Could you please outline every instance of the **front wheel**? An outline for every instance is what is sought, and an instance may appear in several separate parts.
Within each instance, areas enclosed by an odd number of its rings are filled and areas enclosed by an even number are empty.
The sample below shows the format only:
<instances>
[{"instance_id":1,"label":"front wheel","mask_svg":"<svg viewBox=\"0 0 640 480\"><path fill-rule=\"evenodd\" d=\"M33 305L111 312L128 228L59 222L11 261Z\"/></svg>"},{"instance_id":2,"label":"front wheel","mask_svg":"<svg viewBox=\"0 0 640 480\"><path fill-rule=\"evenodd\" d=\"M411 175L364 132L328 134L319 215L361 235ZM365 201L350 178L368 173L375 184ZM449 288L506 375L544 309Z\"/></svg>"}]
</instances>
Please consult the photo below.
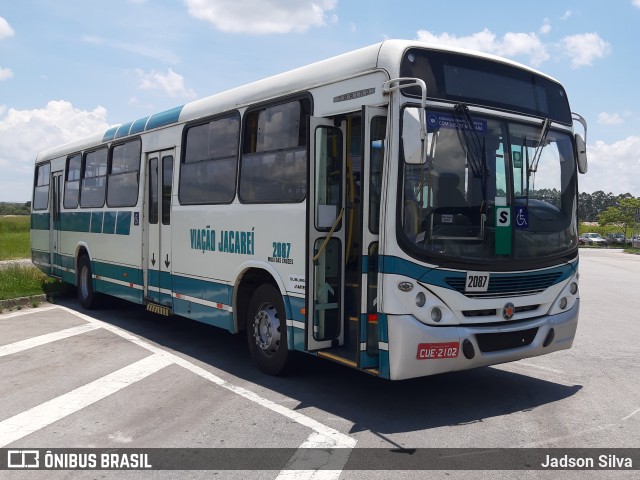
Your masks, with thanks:
<instances>
[{"instance_id":1,"label":"front wheel","mask_svg":"<svg viewBox=\"0 0 640 480\"><path fill-rule=\"evenodd\" d=\"M85 254L78 259L77 278L77 290L79 301L83 308L88 309L93 309L97 307L97 295L94 291L93 286L93 281L91 263L89 259Z\"/></svg>"},{"instance_id":2,"label":"front wheel","mask_svg":"<svg viewBox=\"0 0 640 480\"><path fill-rule=\"evenodd\" d=\"M287 341L286 314L282 297L278 289L271 284L264 284L257 288L250 300L246 322L246 330L249 347L252 357L259 369L268 374L273 375L284 373L290 356Z\"/></svg>"}]
</instances>

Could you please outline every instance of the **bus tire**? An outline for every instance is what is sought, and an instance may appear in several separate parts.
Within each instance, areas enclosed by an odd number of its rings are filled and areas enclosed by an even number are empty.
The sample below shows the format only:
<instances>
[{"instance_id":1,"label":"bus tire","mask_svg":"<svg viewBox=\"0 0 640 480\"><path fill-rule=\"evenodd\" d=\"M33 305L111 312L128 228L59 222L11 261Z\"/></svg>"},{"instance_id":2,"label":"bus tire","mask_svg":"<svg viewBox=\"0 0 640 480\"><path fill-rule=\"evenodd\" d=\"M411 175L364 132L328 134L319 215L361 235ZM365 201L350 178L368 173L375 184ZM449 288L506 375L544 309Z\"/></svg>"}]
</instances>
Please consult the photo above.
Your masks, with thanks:
<instances>
[{"instance_id":1,"label":"bus tire","mask_svg":"<svg viewBox=\"0 0 640 480\"><path fill-rule=\"evenodd\" d=\"M94 291L93 287L93 283L91 263L87 255L83 255L78 260L77 294L81 305L86 309L93 309L97 307L97 295Z\"/></svg>"},{"instance_id":2,"label":"bus tire","mask_svg":"<svg viewBox=\"0 0 640 480\"><path fill-rule=\"evenodd\" d=\"M279 290L271 284L263 284L255 290L249 303L246 322L246 330L248 343L252 358L260 370L270 375L278 375L285 372L290 357L287 340L286 313L283 300Z\"/></svg>"}]
</instances>

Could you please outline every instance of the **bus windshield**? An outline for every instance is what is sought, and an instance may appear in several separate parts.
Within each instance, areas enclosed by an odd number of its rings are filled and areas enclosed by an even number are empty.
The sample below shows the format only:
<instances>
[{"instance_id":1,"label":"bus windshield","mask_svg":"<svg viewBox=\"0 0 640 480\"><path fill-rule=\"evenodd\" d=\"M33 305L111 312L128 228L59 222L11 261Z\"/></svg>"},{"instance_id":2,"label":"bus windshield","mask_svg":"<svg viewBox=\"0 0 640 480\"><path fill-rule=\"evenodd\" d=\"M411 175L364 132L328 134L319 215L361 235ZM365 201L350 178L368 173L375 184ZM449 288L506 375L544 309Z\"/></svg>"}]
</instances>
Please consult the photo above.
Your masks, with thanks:
<instances>
[{"instance_id":1,"label":"bus windshield","mask_svg":"<svg viewBox=\"0 0 640 480\"><path fill-rule=\"evenodd\" d=\"M427 163L423 165L404 164L400 187L401 199L398 231L400 244L415 257L442 264L460 262L491 265L499 269L501 262L506 265L514 260L529 261L566 254L577 247L577 223L575 215L577 185L573 145L570 134L549 127L550 122L530 124L471 114L464 105L457 105L454 110L428 110L427 119L430 150Z\"/></svg>"}]
</instances>

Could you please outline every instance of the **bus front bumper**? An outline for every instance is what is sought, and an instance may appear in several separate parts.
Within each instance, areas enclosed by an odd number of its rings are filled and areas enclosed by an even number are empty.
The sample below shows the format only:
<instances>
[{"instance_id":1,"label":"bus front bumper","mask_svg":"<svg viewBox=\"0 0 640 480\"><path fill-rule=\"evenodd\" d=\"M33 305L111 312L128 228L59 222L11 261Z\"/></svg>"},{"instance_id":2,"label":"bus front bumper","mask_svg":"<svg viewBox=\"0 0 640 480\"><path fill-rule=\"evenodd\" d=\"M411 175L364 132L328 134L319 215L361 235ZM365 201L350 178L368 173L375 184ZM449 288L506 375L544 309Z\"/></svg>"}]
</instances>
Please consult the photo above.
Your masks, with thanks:
<instances>
[{"instance_id":1,"label":"bus front bumper","mask_svg":"<svg viewBox=\"0 0 640 480\"><path fill-rule=\"evenodd\" d=\"M576 333L579 308L579 298L572 308L558 315L540 317L515 323L486 325L481 326L465 325L446 327L434 327L423 324L411 315L388 315L389 379L404 379L473 368L508 362L549 353L570 348ZM457 353L451 348L457 344ZM469 347L469 342L473 350L473 356Z\"/></svg>"}]
</instances>

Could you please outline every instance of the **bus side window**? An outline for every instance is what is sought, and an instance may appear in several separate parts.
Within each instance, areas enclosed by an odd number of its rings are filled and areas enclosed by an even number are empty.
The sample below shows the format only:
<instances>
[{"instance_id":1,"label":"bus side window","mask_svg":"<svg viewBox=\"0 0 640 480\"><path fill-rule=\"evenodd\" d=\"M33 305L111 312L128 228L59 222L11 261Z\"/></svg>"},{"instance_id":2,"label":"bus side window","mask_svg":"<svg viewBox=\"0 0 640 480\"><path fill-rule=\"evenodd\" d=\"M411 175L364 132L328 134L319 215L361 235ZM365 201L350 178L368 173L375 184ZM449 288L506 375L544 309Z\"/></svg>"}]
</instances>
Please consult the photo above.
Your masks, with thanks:
<instances>
[{"instance_id":1,"label":"bus side window","mask_svg":"<svg viewBox=\"0 0 640 480\"><path fill-rule=\"evenodd\" d=\"M65 209L72 209L77 208L78 204L79 196L81 165L81 154L77 154L67 158L67 165L64 189L64 200L63 204Z\"/></svg>"},{"instance_id":2,"label":"bus side window","mask_svg":"<svg viewBox=\"0 0 640 480\"><path fill-rule=\"evenodd\" d=\"M107 196L107 205L110 207L128 207L137 205L139 186L139 174L141 154L141 141L137 139L123 144L112 147L109 169Z\"/></svg>"},{"instance_id":3,"label":"bus side window","mask_svg":"<svg viewBox=\"0 0 640 480\"><path fill-rule=\"evenodd\" d=\"M306 147L307 135L306 131L307 117L310 113L310 101L305 98L250 111L246 114L239 184L239 199L245 203L298 203L306 197Z\"/></svg>"},{"instance_id":4,"label":"bus side window","mask_svg":"<svg viewBox=\"0 0 640 480\"><path fill-rule=\"evenodd\" d=\"M81 181L80 194L80 207L103 207L105 202L107 163L107 147L86 153L85 152L83 166L83 177Z\"/></svg>"},{"instance_id":5,"label":"bus side window","mask_svg":"<svg viewBox=\"0 0 640 480\"><path fill-rule=\"evenodd\" d=\"M185 147L180 169L179 192L179 200L181 204L218 204L231 203L235 196L236 175L238 152L238 142L240 134L240 117L235 113L221 118L216 119L204 124L194 125L187 128L185 138Z\"/></svg>"},{"instance_id":6,"label":"bus side window","mask_svg":"<svg viewBox=\"0 0 640 480\"><path fill-rule=\"evenodd\" d=\"M45 210L48 208L49 196L50 172L50 162L37 166L34 190L33 207L34 210Z\"/></svg>"}]
</instances>

